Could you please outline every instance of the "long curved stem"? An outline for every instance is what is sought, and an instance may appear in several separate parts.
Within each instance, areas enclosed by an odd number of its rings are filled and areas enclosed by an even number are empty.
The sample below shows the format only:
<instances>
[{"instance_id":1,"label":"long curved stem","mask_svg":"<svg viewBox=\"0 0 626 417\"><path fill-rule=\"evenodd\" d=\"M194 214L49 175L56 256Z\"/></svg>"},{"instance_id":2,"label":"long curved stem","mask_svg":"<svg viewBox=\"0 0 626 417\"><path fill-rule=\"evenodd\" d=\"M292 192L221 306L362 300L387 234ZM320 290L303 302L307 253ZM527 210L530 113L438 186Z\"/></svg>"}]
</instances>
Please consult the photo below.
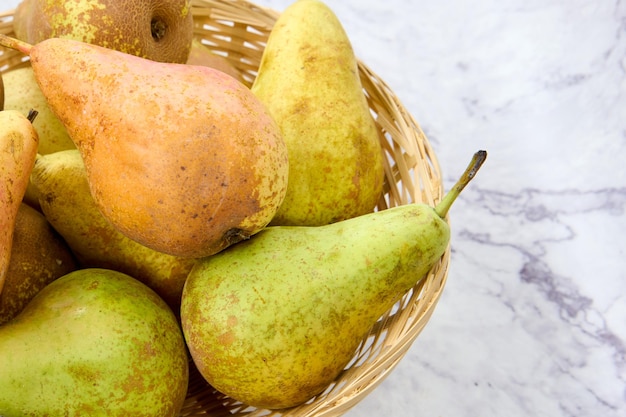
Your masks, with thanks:
<instances>
[{"instance_id":1,"label":"long curved stem","mask_svg":"<svg viewBox=\"0 0 626 417\"><path fill-rule=\"evenodd\" d=\"M33 45L28 43L8 36L4 34L0 34L0 45L12 49L19 51L26 55L29 55Z\"/></svg>"},{"instance_id":2,"label":"long curved stem","mask_svg":"<svg viewBox=\"0 0 626 417\"><path fill-rule=\"evenodd\" d=\"M461 192L465 187L474 177L487 158L487 151L481 150L475 153L470 163L459 180L437 205L434 210L441 218L445 218L451 206Z\"/></svg>"}]
</instances>

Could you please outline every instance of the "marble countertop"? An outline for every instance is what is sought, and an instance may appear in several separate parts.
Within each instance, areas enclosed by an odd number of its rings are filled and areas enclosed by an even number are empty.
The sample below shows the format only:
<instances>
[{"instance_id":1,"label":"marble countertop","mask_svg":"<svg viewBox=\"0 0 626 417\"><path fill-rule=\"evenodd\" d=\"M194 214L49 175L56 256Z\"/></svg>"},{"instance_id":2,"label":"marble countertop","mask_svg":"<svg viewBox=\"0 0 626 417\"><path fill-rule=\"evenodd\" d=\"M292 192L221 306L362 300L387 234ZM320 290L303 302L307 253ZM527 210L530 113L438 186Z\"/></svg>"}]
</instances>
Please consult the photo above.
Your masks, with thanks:
<instances>
[{"instance_id":1,"label":"marble countertop","mask_svg":"<svg viewBox=\"0 0 626 417\"><path fill-rule=\"evenodd\" d=\"M490 158L451 210L453 251L448 282L433 317L396 368L377 389L347 413L346 417L395 416L617 417L626 415L626 270L624 237L626 233L626 2L587 0L426 0L418 1L326 0L344 24L359 58L387 82L425 131L436 152L449 188L477 149L488 149ZM257 4L282 11L291 0L258 0ZM2 0L2 10L15 6L17 0Z\"/></svg>"},{"instance_id":2,"label":"marble countertop","mask_svg":"<svg viewBox=\"0 0 626 417\"><path fill-rule=\"evenodd\" d=\"M451 210L453 252L447 285L431 320L394 371L367 397L348 413L347 417L396 416L487 416L614 417L626 415L626 232L626 2L585 0L424 0L418 1L326 0L344 24L359 58L386 81L423 128L436 151L448 189L477 149L489 150L488 161ZM283 10L291 0L259 0L257 4Z\"/></svg>"}]
</instances>

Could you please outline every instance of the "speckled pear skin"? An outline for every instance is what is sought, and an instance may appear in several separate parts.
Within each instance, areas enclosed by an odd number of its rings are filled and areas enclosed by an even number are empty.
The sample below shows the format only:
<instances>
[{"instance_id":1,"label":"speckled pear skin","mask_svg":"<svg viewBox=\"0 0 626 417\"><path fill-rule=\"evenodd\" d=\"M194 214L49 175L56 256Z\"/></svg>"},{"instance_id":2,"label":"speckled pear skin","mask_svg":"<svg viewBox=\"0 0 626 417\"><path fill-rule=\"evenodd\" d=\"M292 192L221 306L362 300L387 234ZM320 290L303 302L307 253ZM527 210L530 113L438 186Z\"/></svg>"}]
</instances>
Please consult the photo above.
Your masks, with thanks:
<instances>
[{"instance_id":1,"label":"speckled pear skin","mask_svg":"<svg viewBox=\"0 0 626 417\"><path fill-rule=\"evenodd\" d=\"M6 109L18 110L26 115L30 109L36 109L38 114L33 124L38 134L39 139L38 154L47 154L67 149L75 149L75 146L69 136L65 128L54 113L50 109L43 94L40 90L30 64L19 68L12 69L3 74L3 76L7 84L5 88L6 97L5 102Z\"/></svg>"},{"instance_id":2,"label":"speckled pear skin","mask_svg":"<svg viewBox=\"0 0 626 417\"><path fill-rule=\"evenodd\" d=\"M100 269L82 269L63 276L44 288L17 317L0 327L0 416L91 416L95 415L153 417L177 416L185 399L188 381L188 362L183 338L175 317L164 302L150 289L133 278L115 271Z\"/></svg>"},{"instance_id":3,"label":"speckled pear skin","mask_svg":"<svg viewBox=\"0 0 626 417\"><path fill-rule=\"evenodd\" d=\"M327 5L317 0L297 0L287 7L277 20L269 36L259 67L258 74L250 90L268 106L281 129L289 152L290 168L287 194L283 203L272 221L272 225L318 226L372 212L381 198L384 179L383 156L379 134L366 99L358 72L357 61L349 39L339 19Z\"/></svg>"},{"instance_id":4,"label":"speckled pear skin","mask_svg":"<svg viewBox=\"0 0 626 417\"><path fill-rule=\"evenodd\" d=\"M10 261L13 242L14 229L18 211L27 188L30 174L32 170L36 156L39 141L37 133L32 124L29 116L15 110L0 111L0 292L2 291Z\"/></svg>"},{"instance_id":5,"label":"speckled pear skin","mask_svg":"<svg viewBox=\"0 0 626 417\"><path fill-rule=\"evenodd\" d=\"M449 226L432 208L424 205L406 205L319 227L276 226L267 228L250 239L211 257L198 261L189 276L184 289L181 310L182 327L192 357L202 375L216 389L246 404L264 408L279 409L301 404L326 388L351 360L359 344L380 316L423 277L442 256L449 242Z\"/></svg>"},{"instance_id":6,"label":"speckled pear skin","mask_svg":"<svg viewBox=\"0 0 626 417\"><path fill-rule=\"evenodd\" d=\"M189 0L76 0L72 1L60 0L22 0L16 9L14 16L14 30L18 38L29 43L37 43L49 38L60 37L77 40L102 46L156 61L183 63L187 61L193 36L193 20Z\"/></svg>"},{"instance_id":7,"label":"speckled pear skin","mask_svg":"<svg viewBox=\"0 0 626 417\"><path fill-rule=\"evenodd\" d=\"M77 263L73 254L65 241L52 227L41 212L22 202L17 214L15 225L11 255L3 289L0 293L0 325L15 317L41 289L56 279L77 269Z\"/></svg>"},{"instance_id":8,"label":"speckled pear skin","mask_svg":"<svg viewBox=\"0 0 626 417\"><path fill-rule=\"evenodd\" d=\"M176 256L195 258L210 255L259 231L271 221L286 193L288 174L288 153L279 128L265 106L240 82L218 70L203 66L160 63L78 41L54 38L27 48L37 80L51 108L63 123L84 160L92 195L103 215L123 234L149 248Z\"/></svg>"},{"instance_id":9,"label":"speckled pear skin","mask_svg":"<svg viewBox=\"0 0 626 417\"><path fill-rule=\"evenodd\" d=\"M181 294L185 280L195 261L193 258L181 258L153 250L130 239L113 227L100 212L91 194L83 161L77 149L38 156L31 175L31 182L40 196L40 207L46 218L63 237L83 267L95 267L113 269L130 275L147 285L163 298L177 315L179 311Z\"/></svg>"}]
</instances>

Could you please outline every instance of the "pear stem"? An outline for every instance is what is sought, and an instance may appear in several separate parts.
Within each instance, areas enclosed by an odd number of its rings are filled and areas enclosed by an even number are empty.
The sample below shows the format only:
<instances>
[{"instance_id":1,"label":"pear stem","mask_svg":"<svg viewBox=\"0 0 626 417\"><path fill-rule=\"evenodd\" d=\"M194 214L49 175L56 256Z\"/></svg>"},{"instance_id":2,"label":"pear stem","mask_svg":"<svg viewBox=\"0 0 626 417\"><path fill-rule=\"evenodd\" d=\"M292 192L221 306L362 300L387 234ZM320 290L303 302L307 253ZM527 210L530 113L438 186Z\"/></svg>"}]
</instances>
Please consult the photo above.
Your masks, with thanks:
<instances>
[{"instance_id":1,"label":"pear stem","mask_svg":"<svg viewBox=\"0 0 626 417\"><path fill-rule=\"evenodd\" d=\"M30 109L29 114L28 112L27 118L31 123L32 124L36 118L38 114L38 111L33 109Z\"/></svg>"},{"instance_id":2,"label":"pear stem","mask_svg":"<svg viewBox=\"0 0 626 417\"><path fill-rule=\"evenodd\" d=\"M458 196L465 187L474 177L487 158L487 151L481 150L474 154L470 163L460 178L452 188L436 206L434 210L442 219L446 217L450 208Z\"/></svg>"},{"instance_id":3,"label":"pear stem","mask_svg":"<svg viewBox=\"0 0 626 417\"><path fill-rule=\"evenodd\" d=\"M0 34L0 45L5 47L19 51L26 55L30 55L31 49L34 46L28 43L8 36L4 34Z\"/></svg>"}]
</instances>

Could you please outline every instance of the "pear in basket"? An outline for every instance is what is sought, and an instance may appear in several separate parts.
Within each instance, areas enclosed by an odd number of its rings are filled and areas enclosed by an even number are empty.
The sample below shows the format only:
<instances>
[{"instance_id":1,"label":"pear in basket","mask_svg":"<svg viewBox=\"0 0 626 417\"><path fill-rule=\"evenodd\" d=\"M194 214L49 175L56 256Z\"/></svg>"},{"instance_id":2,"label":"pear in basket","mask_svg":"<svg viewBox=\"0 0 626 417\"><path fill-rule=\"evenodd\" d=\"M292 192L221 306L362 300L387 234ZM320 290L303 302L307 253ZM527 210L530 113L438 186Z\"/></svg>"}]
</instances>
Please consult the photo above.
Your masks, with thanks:
<instances>
[{"instance_id":1,"label":"pear in basket","mask_svg":"<svg viewBox=\"0 0 626 417\"><path fill-rule=\"evenodd\" d=\"M291 4L278 18L269 36L261 61L257 76L251 88L254 94L265 103L280 126L289 152L290 168L287 195L273 221L272 225L321 225L372 212L381 197L384 177L383 160L379 134L369 108L358 73L357 60L347 35L336 15L323 2L316 0L298 0Z\"/></svg>"},{"instance_id":2,"label":"pear in basket","mask_svg":"<svg viewBox=\"0 0 626 417\"><path fill-rule=\"evenodd\" d=\"M65 126L83 158L92 195L103 215L123 234L149 248L172 255L193 258L211 255L260 231L271 221L286 192L288 172L288 155L280 130L264 105L240 82L218 70L202 66L160 63L90 44L62 38L47 39L33 46L0 34L0 44L17 49L29 55L35 75L49 105Z\"/></svg>"},{"instance_id":3,"label":"pear in basket","mask_svg":"<svg viewBox=\"0 0 626 417\"><path fill-rule=\"evenodd\" d=\"M46 218L65 240L83 267L94 267L107 268L126 273L146 284L164 299L177 315L179 311L181 294L184 282L195 261L193 258L182 258L155 251L130 239L118 231L102 216L91 194L83 161L78 150L74 149L37 157L31 176L31 182L39 194L40 207Z\"/></svg>"},{"instance_id":4,"label":"pear in basket","mask_svg":"<svg viewBox=\"0 0 626 417\"><path fill-rule=\"evenodd\" d=\"M33 123L39 137L38 154L47 154L67 149L75 149L75 146L62 123L49 107L44 96L37 83L30 64L25 63L4 73L5 85L5 109L17 110L25 114L32 108L37 110L38 114ZM30 182L23 199L31 206L39 209L38 195Z\"/></svg>"},{"instance_id":5,"label":"pear in basket","mask_svg":"<svg viewBox=\"0 0 626 417\"><path fill-rule=\"evenodd\" d=\"M39 87L32 69L28 63L26 65L9 70L3 74L4 79L6 84L5 89L5 109L17 110L23 113L27 113L31 109L36 109L38 114L33 124L38 134L39 139L38 154L47 154L66 149L75 149L75 146L69 136L64 126L49 107L44 96Z\"/></svg>"},{"instance_id":6,"label":"pear in basket","mask_svg":"<svg viewBox=\"0 0 626 417\"><path fill-rule=\"evenodd\" d=\"M130 276L115 271L103 269L80 269L57 279L40 291L18 316L0 327L0 416L50 416L167 417L178 416L186 396L189 377L187 354L178 322L163 300L146 286Z\"/></svg>"},{"instance_id":7,"label":"pear in basket","mask_svg":"<svg viewBox=\"0 0 626 417\"><path fill-rule=\"evenodd\" d=\"M357 348L377 320L424 277L439 260L449 244L450 230L445 218L452 203L485 160L486 152L478 151L461 179L435 208L422 204L408 204L319 227L271 226L251 238L210 257L198 261L189 275L184 288L181 309L181 323L190 353L201 374L217 390L248 405L264 408L277 409L299 405L325 389L341 372L353 357Z\"/></svg>"},{"instance_id":8,"label":"pear in basket","mask_svg":"<svg viewBox=\"0 0 626 417\"><path fill-rule=\"evenodd\" d=\"M15 11L13 25L17 38L29 43L36 43L52 37L60 37L73 39L102 46L157 61L184 63L188 57L193 34L193 21L189 0L72 0L22 0Z\"/></svg>"},{"instance_id":9,"label":"pear in basket","mask_svg":"<svg viewBox=\"0 0 626 417\"><path fill-rule=\"evenodd\" d=\"M0 294L0 325L15 317L41 289L56 279L78 268L73 254L65 241L52 227L41 212L22 202L18 211L15 224L11 256L3 288Z\"/></svg>"},{"instance_id":10,"label":"pear in basket","mask_svg":"<svg viewBox=\"0 0 626 417\"><path fill-rule=\"evenodd\" d=\"M37 153L38 137L32 123L37 112L31 112L28 116L13 110L0 111L0 292L2 291L10 261L15 224L18 211L25 193Z\"/></svg>"}]
</instances>

